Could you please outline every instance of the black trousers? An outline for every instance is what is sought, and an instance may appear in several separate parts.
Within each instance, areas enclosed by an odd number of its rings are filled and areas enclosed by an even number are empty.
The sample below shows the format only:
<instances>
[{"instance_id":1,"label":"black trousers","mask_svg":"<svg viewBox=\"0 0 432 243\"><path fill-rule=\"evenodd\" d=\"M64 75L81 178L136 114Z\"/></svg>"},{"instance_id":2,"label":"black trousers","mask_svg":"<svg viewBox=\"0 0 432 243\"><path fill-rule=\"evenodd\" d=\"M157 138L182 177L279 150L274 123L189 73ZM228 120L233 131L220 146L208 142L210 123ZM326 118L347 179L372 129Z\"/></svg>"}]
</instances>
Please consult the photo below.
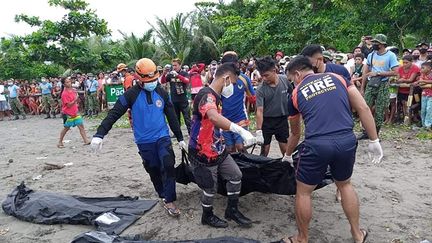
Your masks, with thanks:
<instances>
[{"instance_id":1,"label":"black trousers","mask_svg":"<svg viewBox=\"0 0 432 243\"><path fill-rule=\"evenodd\" d=\"M180 115L183 114L183 118L189 134L190 134L191 124L191 118L189 106L189 104L186 100L186 102L173 102L174 107L177 118L179 122L180 125Z\"/></svg>"}]
</instances>

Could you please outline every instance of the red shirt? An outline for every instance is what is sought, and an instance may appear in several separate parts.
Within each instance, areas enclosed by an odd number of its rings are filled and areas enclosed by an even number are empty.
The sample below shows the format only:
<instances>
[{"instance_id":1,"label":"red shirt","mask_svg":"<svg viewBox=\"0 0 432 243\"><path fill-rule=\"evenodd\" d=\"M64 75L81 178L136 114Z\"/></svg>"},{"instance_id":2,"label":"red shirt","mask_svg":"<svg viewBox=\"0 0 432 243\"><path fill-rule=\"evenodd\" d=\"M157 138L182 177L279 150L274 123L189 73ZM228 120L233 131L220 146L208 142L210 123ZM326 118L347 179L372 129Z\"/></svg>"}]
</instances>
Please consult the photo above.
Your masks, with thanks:
<instances>
[{"instance_id":1,"label":"red shirt","mask_svg":"<svg viewBox=\"0 0 432 243\"><path fill-rule=\"evenodd\" d=\"M128 73L126 73L125 76L123 84L124 88L124 90L128 90L129 89L133 86L134 76Z\"/></svg>"},{"instance_id":2,"label":"red shirt","mask_svg":"<svg viewBox=\"0 0 432 243\"><path fill-rule=\"evenodd\" d=\"M410 79L411 75L415 73L416 74L420 73L420 68L416 65L412 64L409 70L405 70L402 66L399 68L398 67L398 71L400 78L405 79ZM406 87L400 87L398 92L402 94L409 94L410 88Z\"/></svg>"},{"instance_id":3,"label":"red shirt","mask_svg":"<svg viewBox=\"0 0 432 243\"><path fill-rule=\"evenodd\" d=\"M424 88L422 94L422 96L425 96L432 97L432 88ZM432 73L427 75L421 74L421 75L419 79L420 80L432 80Z\"/></svg>"},{"instance_id":4,"label":"red shirt","mask_svg":"<svg viewBox=\"0 0 432 243\"><path fill-rule=\"evenodd\" d=\"M74 104L70 107L67 106L67 103L69 103L75 100L77 94L75 90L73 89L69 89L65 88L61 95L62 105L62 113L73 117L77 115L78 111L78 104L76 103Z\"/></svg>"}]
</instances>

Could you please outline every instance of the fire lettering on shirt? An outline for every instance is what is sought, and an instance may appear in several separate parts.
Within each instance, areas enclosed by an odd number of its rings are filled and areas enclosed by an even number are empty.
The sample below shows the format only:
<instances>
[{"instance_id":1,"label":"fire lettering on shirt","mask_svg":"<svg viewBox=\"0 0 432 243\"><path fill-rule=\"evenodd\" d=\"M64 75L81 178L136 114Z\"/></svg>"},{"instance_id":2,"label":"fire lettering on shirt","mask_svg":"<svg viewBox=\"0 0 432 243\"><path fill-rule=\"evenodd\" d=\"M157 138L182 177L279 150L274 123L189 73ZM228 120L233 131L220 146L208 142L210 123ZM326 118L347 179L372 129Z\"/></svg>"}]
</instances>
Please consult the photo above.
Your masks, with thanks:
<instances>
[{"instance_id":1,"label":"fire lettering on shirt","mask_svg":"<svg viewBox=\"0 0 432 243\"><path fill-rule=\"evenodd\" d=\"M336 89L336 87L332 79L329 75L320 78L312 81L307 84L300 89L302 93L306 100L310 100L312 98L316 96Z\"/></svg>"}]
</instances>

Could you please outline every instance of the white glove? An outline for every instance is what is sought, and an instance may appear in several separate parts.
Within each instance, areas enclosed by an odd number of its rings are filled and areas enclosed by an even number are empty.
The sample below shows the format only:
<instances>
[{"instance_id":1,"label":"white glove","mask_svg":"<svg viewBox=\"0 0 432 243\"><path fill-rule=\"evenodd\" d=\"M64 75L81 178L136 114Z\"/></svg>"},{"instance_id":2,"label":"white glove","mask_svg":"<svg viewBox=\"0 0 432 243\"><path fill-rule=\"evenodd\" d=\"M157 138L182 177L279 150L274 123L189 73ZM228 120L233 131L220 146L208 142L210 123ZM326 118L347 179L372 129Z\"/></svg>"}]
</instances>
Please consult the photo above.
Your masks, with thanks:
<instances>
[{"instance_id":1,"label":"white glove","mask_svg":"<svg viewBox=\"0 0 432 243\"><path fill-rule=\"evenodd\" d=\"M252 145L256 143L256 139L250 132L238 125L234 123L231 123L230 127L230 131L231 131L240 135L244 141L245 142L243 142L245 146L248 146Z\"/></svg>"},{"instance_id":2,"label":"white glove","mask_svg":"<svg viewBox=\"0 0 432 243\"><path fill-rule=\"evenodd\" d=\"M383 157L383 153L382 148L380 144L379 139L375 139L377 140L371 140L368 146L369 153L369 157L372 158L372 163L378 164L379 163L380 163Z\"/></svg>"},{"instance_id":3,"label":"white glove","mask_svg":"<svg viewBox=\"0 0 432 243\"><path fill-rule=\"evenodd\" d=\"M292 155L288 155L286 153L282 159L282 162L290 162L288 163L293 164L293 160Z\"/></svg>"},{"instance_id":4,"label":"white glove","mask_svg":"<svg viewBox=\"0 0 432 243\"><path fill-rule=\"evenodd\" d=\"M182 140L181 142L180 140L179 144L178 142L180 150L185 150L186 152L188 148L186 143Z\"/></svg>"},{"instance_id":5,"label":"white glove","mask_svg":"<svg viewBox=\"0 0 432 243\"><path fill-rule=\"evenodd\" d=\"M91 144L90 144L92 151L96 153L97 152L98 152L102 149L103 139L98 137L93 137L91 141Z\"/></svg>"},{"instance_id":6,"label":"white glove","mask_svg":"<svg viewBox=\"0 0 432 243\"><path fill-rule=\"evenodd\" d=\"M257 130L256 132L256 136L257 144L261 144L260 145L264 143L264 139L262 134L262 130Z\"/></svg>"},{"instance_id":7,"label":"white glove","mask_svg":"<svg viewBox=\"0 0 432 243\"><path fill-rule=\"evenodd\" d=\"M282 159L282 162L287 162L293 167L294 167L292 155L288 155L286 153Z\"/></svg>"},{"instance_id":8,"label":"white glove","mask_svg":"<svg viewBox=\"0 0 432 243\"><path fill-rule=\"evenodd\" d=\"M175 77L179 74L175 71L172 71L169 73Z\"/></svg>"}]
</instances>

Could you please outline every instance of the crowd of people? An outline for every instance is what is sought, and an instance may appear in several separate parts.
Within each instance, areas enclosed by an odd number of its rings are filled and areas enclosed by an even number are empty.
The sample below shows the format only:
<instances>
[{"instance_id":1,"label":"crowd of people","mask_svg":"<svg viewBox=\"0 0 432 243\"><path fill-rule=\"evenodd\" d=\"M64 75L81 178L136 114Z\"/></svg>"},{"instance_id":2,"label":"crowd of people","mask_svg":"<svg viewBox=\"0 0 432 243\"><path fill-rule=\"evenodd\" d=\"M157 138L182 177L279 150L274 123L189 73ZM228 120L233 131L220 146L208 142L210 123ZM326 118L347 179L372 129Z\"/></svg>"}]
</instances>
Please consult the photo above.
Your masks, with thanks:
<instances>
[{"instance_id":1,"label":"crowd of people","mask_svg":"<svg viewBox=\"0 0 432 243\"><path fill-rule=\"evenodd\" d=\"M319 46L322 50L308 55L321 55L322 59L316 60L315 67L321 61L320 72L335 72L351 80L358 88L364 94L368 88L364 80L379 72L378 78L389 85L387 87L381 86L379 97L370 96L370 92L365 97L369 104L373 103L376 110L378 125L400 123L410 121L423 127L430 128L432 123L430 93L428 88L430 76L430 63L432 59L432 47L428 44L423 42L418 44L415 49L406 49L400 50L396 47L387 45L385 35L379 35L384 47L379 52L386 56L376 55L372 60L368 60L368 55L373 52L372 36L363 36L359 45L349 53L340 53L336 48ZM55 117L61 113L61 96L62 84L59 77L46 78L42 77L34 80L13 80L3 81L0 87L3 91L0 97L2 104L0 108L0 121L6 116L12 119L18 119L21 114L24 119L28 115L36 115L45 114L47 118ZM181 60L162 66L156 66L160 75L159 82L170 94L176 106L176 115L184 117L186 126L190 131L190 111L186 109L201 88L207 86L212 82L216 70L221 61L212 60L209 65L202 63L194 63L182 66ZM97 115L101 111L107 109L105 84L123 84L125 90L131 87L136 79L136 71L121 62L113 72L100 73L96 76L91 73L83 74L78 72L71 75L72 87L78 91L79 97L78 103L80 112L85 116ZM254 92L262 83L263 78L257 68L257 57L239 59L239 68L248 92ZM273 57L279 74L284 75L286 67L295 55L291 56L284 55L283 51L277 51ZM256 95L246 95L245 105L247 113L261 113L256 104ZM366 74L367 61L388 61L390 57L393 67L385 67L375 66L370 74ZM181 72L181 76L190 78L190 82L181 84L170 85L173 72ZM182 91L187 95L182 100L178 100ZM385 69L391 73L383 75ZM412 101L408 102L411 93ZM390 54L394 53L395 57Z\"/></svg>"},{"instance_id":2,"label":"crowd of people","mask_svg":"<svg viewBox=\"0 0 432 243\"><path fill-rule=\"evenodd\" d=\"M378 34L373 37L365 36L361 38L361 43L348 54L338 52L335 48L309 44L296 56L286 56L281 50L271 57L241 59L234 51L225 52L219 61L214 60L208 65L201 63L183 64L181 59L173 59L171 63L158 66L151 60L146 58L140 59L132 69L121 62L111 74L76 74L60 80L55 78L41 78L40 83L11 80L0 86L0 111L6 114L11 107L16 120L28 113L36 115L44 111L48 118L63 113L64 125L58 146L63 147L62 139L70 127L78 126L85 144L90 144L86 136L78 110L91 117L107 107L104 85L118 83L123 84L124 92L101 123L91 141L91 147L95 150L101 149L104 138L117 120L124 114L128 113L135 140L145 168L168 214L175 217L181 214L175 203L176 196L174 165L175 159L170 137L170 129L182 149L187 152L196 182L201 189L202 224L220 228L228 227L228 223L213 213L213 198L217 190L218 175L225 179L228 198L225 218L246 227L252 226L252 221L239 211L238 205L242 174L229 153L236 152L246 152L246 147L256 143L261 145L261 156L268 156L273 135L277 140L283 161L293 163L292 155L299 142L302 120L305 125L305 140L301 148L301 163L297 164L296 218L299 231L297 236L285 238L279 242L308 242L308 226L311 219L311 194L329 166L335 179L342 205L351 225L351 232L355 242L365 242L368 233L359 226L359 205L356 193L350 182L358 139L370 139L368 147L374 162L379 163L384 155L378 138L383 124L411 121L427 129L432 126L432 48L426 43L421 43L413 50L405 49L400 52L398 48L388 45L386 35ZM353 132L355 118L359 120L364 130L356 139ZM189 136L188 145L180 128L182 116ZM248 130L252 122L256 127L255 135ZM251 118L251 113L255 113L255 122Z\"/></svg>"}]
</instances>

